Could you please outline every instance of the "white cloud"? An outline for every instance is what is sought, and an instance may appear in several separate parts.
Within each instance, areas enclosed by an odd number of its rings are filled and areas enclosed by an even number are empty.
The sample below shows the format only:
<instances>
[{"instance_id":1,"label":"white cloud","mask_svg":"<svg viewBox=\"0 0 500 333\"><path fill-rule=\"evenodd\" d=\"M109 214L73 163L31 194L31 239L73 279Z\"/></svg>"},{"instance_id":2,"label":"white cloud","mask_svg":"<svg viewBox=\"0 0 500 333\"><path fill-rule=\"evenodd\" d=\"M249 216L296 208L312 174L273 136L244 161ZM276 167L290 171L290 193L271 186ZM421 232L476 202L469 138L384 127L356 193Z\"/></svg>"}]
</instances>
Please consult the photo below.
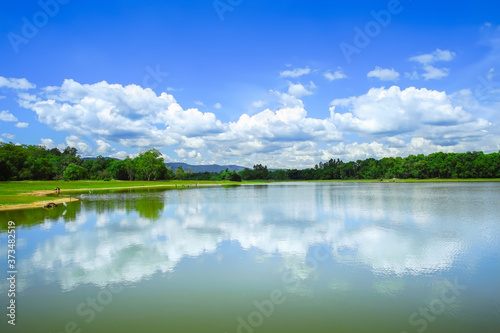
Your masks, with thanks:
<instances>
[{"instance_id":1,"label":"white cloud","mask_svg":"<svg viewBox=\"0 0 500 333\"><path fill-rule=\"evenodd\" d=\"M20 128L27 128L29 125L29 123L25 122L18 122L15 126L15 127Z\"/></svg>"},{"instance_id":2,"label":"white cloud","mask_svg":"<svg viewBox=\"0 0 500 333\"><path fill-rule=\"evenodd\" d=\"M448 50L444 50L436 49L435 51L429 54L424 54L416 56L410 57L409 61L414 61L424 65L432 64L432 63L440 61L448 62L454 59L456 55L455 52L450 51Z\"/></svg>"},{"instance_id":3,"label":"white cloud","mask_svg":"<svg viewBox=\"0 0 500 333\"><path fill-rule=\"evenodd\" d=\"M409 60L412 61L417 62L421 64L424 71L424 73L420 75L427 80L434 79L440 79L448 76L451 70L447 68L438 68L432 65L433 63L438 62L448 62L453 60L456 55L454 51L435 49L437 50L429 54L424 54L416 56L410 57Z\"/></svg>"},{"instance_id":4,"label":"white cloud","mask_svg":"<svg viewBox=\"0 0 500 333\"><path fill-rule=\"evenodd\" d=\"M332 81L342 79L346 79L347 77L343 72L343 71L340 67L338 70L333 73L332 73L329 71L325 72L324 75L324 76L328 81Z\"/></svg>"},{"instance_id":5,"label":"white cloud","mask_svg":"<svg viewBox=\"0 0 500 333\"><path fill-rule=\"evenodd\" d=\"M201 158L201 154L195 150L187 151L185 149L182 148L180 149L175 150L175 151L178 156L183 159L189 158L194 159L199 159Z\"/></svg>"},{"instance_id":6,"label":"white cloud","mask_svg":"<svg viewBox=\"0 0 500 333\"><path fill-rule=\"evenodd\" d=\"M7 110L5 110L0 112L0 120L2 121L11 122L15 122L19 120L12 114Z\"/></svg>"},{"instance_id":7,"label":"white cloud","mask_svg":"<svg viewBox=\"0 0 500 333\"><path fill-rule=\"evenodd\" d=\"M12 140L15 138L15 135L8 133L2 133L1 136L7 139Z\"/></svg>"},{"instance_id":8,"label":"white cloud","mask_svg":"<svg viewBox=\"0 0 500 333\"><path fill-rule=\"evenodd\" d=\"M386 157L405 157L412 154L429 154L440 151L445 152L451 152L456 151L456 148L463 150L465 145L453 146L445 146L434 143L430 140L422 137L412 137L408 143L401 139L402 136L393 136L395 137L381 138L379 141L365 142L360 143L356 142L347 144L342 142L336 145L331 145L326 149L322 150L321 160L337 159L338 158L345 161L355 161L360 159L375 158L380 159ZM385 141L386 143L378 142Z\"/></svg>"},{"instance_id":9,"label":"white cloud","mask_svg":"<svg viewBox=\"0 0 500 333\"><path fill-rule=\"evenodd\" d=\"M271 91L271 97L275 99L274 105L255 114L242 114L236 121L222 122L211 112L204 113L195 108L183 109L170 94L164 93L158 95L150 89L144 89L136 85L125 86L103 82L92 84L81 84L72 80L65 80L61 86L49 89L35 95L24 94L20 95L20 105L36 112L39 121L59 131L66 131L73 134L66 139L66 143L77 148L81 154L88 156L95 154L109 155L117 151L124 151L128 147L143 149L154 147L176 153L178 157L206 164L222 163L252 166L257 161L271 167L300 168L313 166L326 154L344 154L345 158L380 156L384 154L398 155L406 153L421 153L419 149L427 149L464 151L471 150L495 151L498 140L497 130L487 120L474 116L465 107L464 97L456 98L443 92L412 87L402 90L398 87L371 89L365 94L348 98L333 100L329 115L316 118L309 116L301 97L314 91L315 84L290 83L286 92ZM417 147L411 138L422 138L422 145ZM265 107L266 101L255 101L254 107ZM110 156L124 156L121 152Z\"/></svg>"},{"instance_id":10,"label":"white cloud","mask_svg":"<svg viewBox=\"0 0 500 333\"><path fill-rule=\"evenodd\" d=\"M261 108L267 105L268 103L268 102L261 100L257 100L252 103L252 106L256 108Z\"/></svg>"},{"instance_id":11,"label":"white cloud","mask_svg":"<svg viewBox=\"0 0 500 333\"><path fill-rule=\"evenodd\" d=\"M111 157L116 158L122 160L124 160L129 154L125 151L119 151L119 152L109 155Z\"/></svg>"},{"instance_id":12,"label":"white cloud","mask_svg":"<svg viewBox=\"0 0 500 333\"><path fill-rule=\"evenodd\" d=\"M405 78L412 80L415 80L419 79L420 76L419 75L416 71L412 71L414 72L409 73L411 72L405 72L404 74Z\"/></svg>"},{"instance_id":13,"label":"white cloud","mask_svg":"<svg viewBox=\"0 0 500 333\"><path fill-rule=\"evenodd\" d=\"M408 138L419 136L438 142L443 142L443 135L447 134L455 136L454 140L462 141L467 139L468 135L472 133L479 134L481 130L489 127L489 122L483 119L476 119L460 105L454 105L452 98L445 93L424 88L420 89L412 87L402 90L396 86L388 88L374 88L369 90L367 94L345 99L337 99L332 102L331 115L335 124L339 129L350 132L358 133L362 135L383 138L402 134ZM339 110L347 111L340 114Z\"/></svg>"},{"instance_id":14,"label":"white cloud","mask_svg":"<svg viewBox=\"0 0 500 333\"><path fill-rule=\"evenodd\" d=\"M289 83L288 94L292 96L297 98L301 98L301 97L313 94L311 90L315 87L314 83L312 81L311 83L307 88L303 85L300 83L295 84L290 82Z\"/></svg>"},{"instance_id":15,"label":"white cloud","mask_svg":"<svg viewBox=\"0 0 500 333\"><path fill-rule=\"evenodd\" d=\"M221 109L222 108L222 104L218 102L216 103L212 106L216 109Z\"/></svg>"},{"instance_id":16,"label":"white cloud","mask_svg":"<svg viewBox=\"0 0 500 333\"><path fill-rule=\"evenodd\" d=\"M135 85L124 86L117 84L109 84L105 81L94 84L81 84L72 80L65 80L61 86L41 96L22 95L20 101L21 106L34 111L38 116L39 121L59 131L67 131L76 135L87 135L99 137L107 142L113 142L132 147L146 147L178 144L182 135L193 137L218 133L224 131L224 127L213 113L203 113L196 109L183 110L171 95L163 92L159 97L150 89L144 89Z\"/></svg>"},{"instance_id":17,"label":"white cloud","mask_svg":"<svg viewBox=\"0 0 500 333\"><path fill-rule=\"evenodd\" d=\"M194 104L198 106L205 106L205 105L202 101L196 100L198 101L194 101Z\"/></svg>"},{"instance_id":18,"label":"white cloud","mask_svg":"<svg viewBox=\"0 0 500 333\"><path fill-rule=\"evenodd\" d=\"M7 87L7 88L23 90L32 89L36 88L36 86L28 81L28 80L24 78L18 79L20 78L7 78L0 76L0 87Z\"/></svg>"},{"instance_id":19,"label":"white cloud","mask_svg":"<svg viewBox=\"0 0 500 333\"><path fill-rule=\"evenodd\" d=\"M448 76L450 71L448 68L437 68L431 65L426 65L422 68L426 71L422 75L426 80L435 79L440 79Z\"/></svg>"},{"instance_id":20,"label":"white cloud","mask_svg":"<svg viewBox=\"0 0 500 333\"><path fill-rule=\"evenodd\" d=\"M47 149L51 149L57 147L52 139L41 138L41 145L45 146Z\"/></svg>"},{"instance_id":21,"label":"white cloud","mask_svg":"<svg viewBox=\"0 0 500 333\"><path fill-rule=\"evenodd\" d=\"M392 68L390 69L385 69L378 66L375 66L377 67L373 70L367 73L367 77L370 78L377 78L382 81L397 81L399 78L400 74Z\"/></svg>"},{"instance_id":22,"label":"white cloud","mask_svg":"<svg viewBox=\"0 0 500 333\"><path fill-rule=\"evenodd\" d=\"M193 149L197 149L204 148L206 145L205 141L203 138L199 137L190 137L182 136L182 140L181 143L182 147L187 148Z\"/></svg>"},{"instance_id":23,"label":"white cloud","mask_svg":"<svg viewBox=\"0 0 500 333\"><path fill-rule=\"evenodd\" d=\"M311 69L307 67L308 68L297 68L290 70L285 70L279 73L281 77L297 78L301 76L310 74L311 73Z\"/></svg>"},{"instance_id":24,"label":"white cloud","mask_svg":"<svg viewBox=\"0 0 500 333\"><path fill-rule=\"evenodd\" d=\"M76 148L78 151L78 153L82 154L84 156L91 156L92 154L92 150L89 145L75 135L72 135L65 138L66 145L72 147Z\"/></svg>"},{"instance_id":25,"label":"white cloud","mask_svg":"<svg viewBox=\"0 0 500 333\"><path fill-rule=\"evenodd\" d=\"M115 150L111 145L103 140L98 139L97 141L96 139L97 146L98 146L96 150L95 149L95 154L101 155L103 156L107 156Z\"/></svg>"}]
</instances>

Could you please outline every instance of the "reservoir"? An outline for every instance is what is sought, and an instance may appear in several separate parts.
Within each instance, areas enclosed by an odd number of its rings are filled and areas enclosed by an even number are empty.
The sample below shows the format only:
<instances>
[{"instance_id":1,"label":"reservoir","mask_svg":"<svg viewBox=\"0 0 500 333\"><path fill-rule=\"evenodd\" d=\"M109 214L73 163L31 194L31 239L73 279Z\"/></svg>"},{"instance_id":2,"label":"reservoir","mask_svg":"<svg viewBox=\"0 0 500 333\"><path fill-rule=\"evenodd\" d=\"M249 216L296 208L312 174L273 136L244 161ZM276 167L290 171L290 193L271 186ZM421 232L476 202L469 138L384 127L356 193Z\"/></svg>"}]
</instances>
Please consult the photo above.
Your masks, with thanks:
<instances>
[{"instance_id":1,"label":"reservoir","mask_svg":"<svg viewBox=\"0 0 500 333\"><path fill-rule=\"evenodd\" d=\"M1 332L221 332L262 333L271 332L498 332L500 328L500 183L472 183L286 183L163 190L96 191L76 196L82 199L51 210L35 209L1 212L0 243L4 254L7 250L7 221L16 222L16 327L7 324L9 280L6 255L1 262L0 299L3 306Z\"/></svg>"}]
</instances>

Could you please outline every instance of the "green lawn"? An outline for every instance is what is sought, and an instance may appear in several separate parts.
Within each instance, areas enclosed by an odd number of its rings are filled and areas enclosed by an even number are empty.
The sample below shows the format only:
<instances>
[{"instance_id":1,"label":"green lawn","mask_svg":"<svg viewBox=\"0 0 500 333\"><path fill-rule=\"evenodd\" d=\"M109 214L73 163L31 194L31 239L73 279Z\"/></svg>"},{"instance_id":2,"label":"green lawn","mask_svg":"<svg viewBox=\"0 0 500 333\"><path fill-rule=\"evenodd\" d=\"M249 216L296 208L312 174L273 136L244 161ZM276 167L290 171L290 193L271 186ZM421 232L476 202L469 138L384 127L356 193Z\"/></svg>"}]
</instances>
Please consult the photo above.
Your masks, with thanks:
<instances>
[{"instance_id":1,"label":"green lawn","mask_svg":"<svg viewBox=\"0 0 500 333\"><path fill-rule=\"evenodd\" d=\"M201 185L217 185L232 184L232 182L225 181L221 182L215 181L183 181L174 180L170 181L82 181L18 181L0 182L0 205L7 205L28 204L47 200L47 196L39 196L31 195L27 194L39 191L52 191L56 186L62 189L61 195L64 195L66 191L71 190L71 193L88 191L85 189L123 188L132 187L136 188L145 187L194 185L198 183Z\"/></svg>"}]
</instances>

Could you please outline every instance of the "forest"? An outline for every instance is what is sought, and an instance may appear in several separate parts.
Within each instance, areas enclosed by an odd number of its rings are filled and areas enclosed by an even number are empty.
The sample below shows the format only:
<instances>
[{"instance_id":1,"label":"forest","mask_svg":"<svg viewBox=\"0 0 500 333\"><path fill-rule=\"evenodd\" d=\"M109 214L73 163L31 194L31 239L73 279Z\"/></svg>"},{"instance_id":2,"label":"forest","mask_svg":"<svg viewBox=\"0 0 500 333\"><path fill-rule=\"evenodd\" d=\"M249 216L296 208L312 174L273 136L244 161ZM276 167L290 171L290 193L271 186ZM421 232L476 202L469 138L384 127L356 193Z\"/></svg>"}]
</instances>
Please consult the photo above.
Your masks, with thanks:
<instances>
[{"instance_id":1,"label":"forest","mask_svg":"<svg viewBox=\"0 0 500 333\"><path fill-rule=\"evenodd\" d=\"M439 152L427 155L422 154L405 157L388 157L380 159L369 158L362 160L344 162L338 159L318 163L313 168L272 170L260 164L255 164L252 169L248 168L238 172L228 170L218 173L213 172L195 173L189 170L184 170L180 167L174 171L169 169L165 164L161 154L156 148L141 152L137 157L120 160L101 156L91 159L81 158L76 148L67 147L62 151L57 148L48 149L42 146L30 145L21 145L1 142L0 147L0 181L33 180L144 180L148 181L177 179L182 180L226 180L233 181L266 180L352 180L375 179L459 179L482 178L500 178L500 153L485 154L481 152L451 153Z\"/></svg>"}]
</instances>

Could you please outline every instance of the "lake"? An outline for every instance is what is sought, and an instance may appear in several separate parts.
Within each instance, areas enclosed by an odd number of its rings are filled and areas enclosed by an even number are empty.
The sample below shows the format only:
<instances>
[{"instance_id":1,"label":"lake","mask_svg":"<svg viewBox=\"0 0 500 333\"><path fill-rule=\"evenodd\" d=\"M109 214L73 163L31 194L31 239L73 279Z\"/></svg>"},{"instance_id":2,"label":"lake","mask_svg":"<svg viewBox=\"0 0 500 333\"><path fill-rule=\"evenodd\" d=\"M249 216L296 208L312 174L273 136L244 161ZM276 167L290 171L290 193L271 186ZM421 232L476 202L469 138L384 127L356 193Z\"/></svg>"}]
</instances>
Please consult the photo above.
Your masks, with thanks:
<instances>
[{"instance_id":1,"label":"lake","mask_svg":"<svg viewBox=\"0 0 500 333\"><path fill-rule=\"evenodd\" d=\"M82 200L51 210L37 209L0 212L2 227L0 236L1 252L7 253L7 220L16 222L16 327L7 324L7 314L9 281L3 278L0 283L2 309L1 332L246 332L500 332L500 183L280 183L268 185L247 185L234 187L188 188L180 190L104 191L81 195ZM7 257L3 256L0 267L7 277Z\"/></svg>"}]
</instances>

